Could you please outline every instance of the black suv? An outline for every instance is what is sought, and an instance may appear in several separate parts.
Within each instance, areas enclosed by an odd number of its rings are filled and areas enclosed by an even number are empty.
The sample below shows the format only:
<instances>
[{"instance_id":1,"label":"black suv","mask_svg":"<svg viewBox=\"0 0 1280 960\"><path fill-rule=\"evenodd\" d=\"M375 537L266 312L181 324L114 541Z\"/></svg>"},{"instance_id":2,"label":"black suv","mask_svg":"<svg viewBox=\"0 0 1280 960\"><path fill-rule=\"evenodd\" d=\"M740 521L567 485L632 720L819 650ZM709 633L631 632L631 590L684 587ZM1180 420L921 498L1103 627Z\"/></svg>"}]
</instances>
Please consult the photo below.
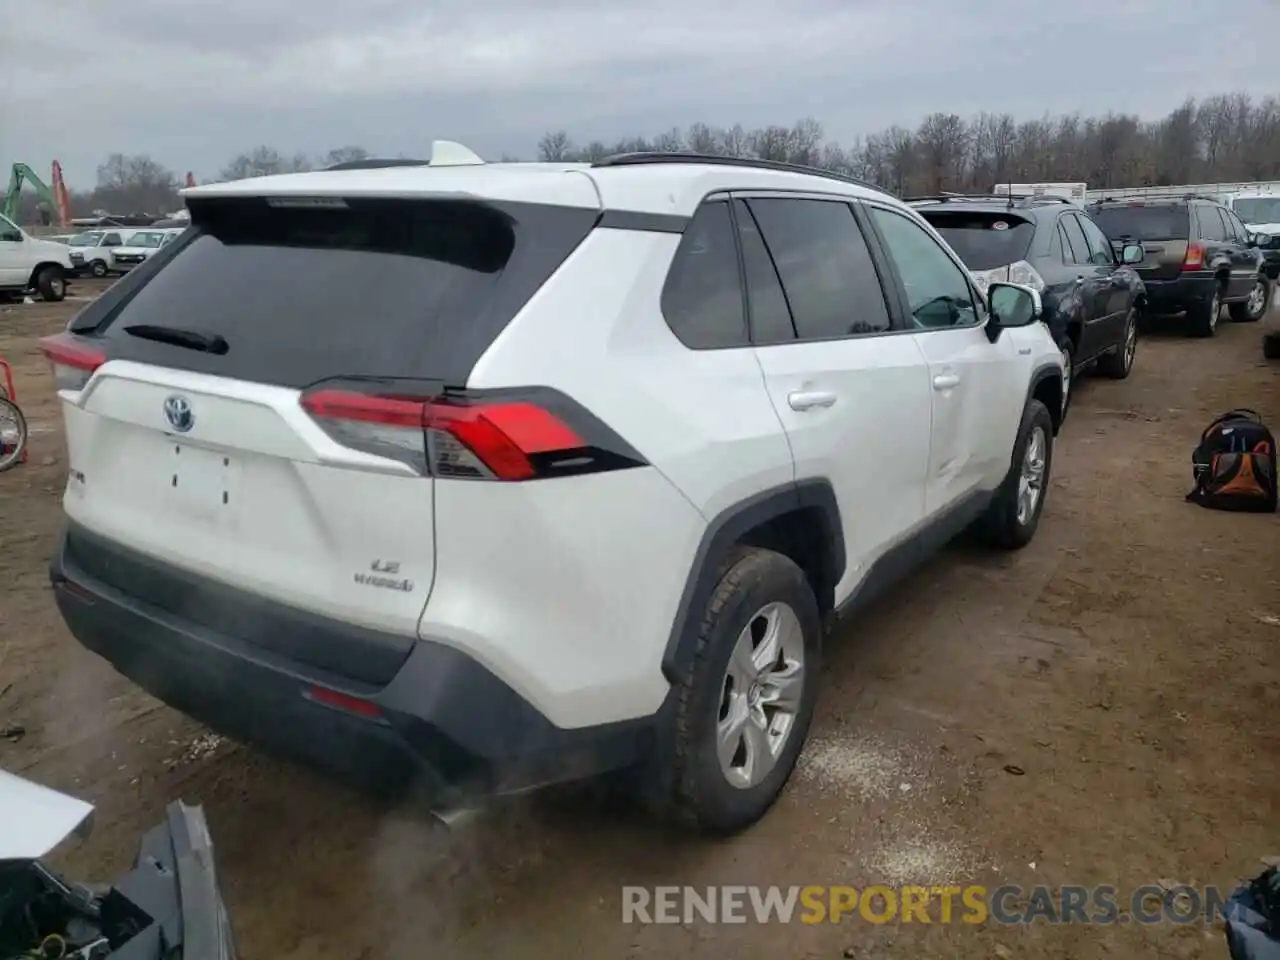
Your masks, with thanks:
<instances>
[{"instance_id":1,"label":"black suv","mask_svg":"<svg viewBox=\"0 0 1280 960\"><path fill-rule=\"evenodd\" d=\"M1065 372L1063 410L1068 406L1072 373L1094 364L1105 375L1119 379L1127 377L1133 365L1137 340L1137 320L1145 305L1144 284L1131 265L1142 261L1142 248L1134 243L1117 252L1102 230L1080 208L1059 197L927 196L907 200L938 232L964 261L982 289L999 280L1032 286L1042 294L1045 320L1063 353Z\"/></svg>"},{"instance_id":2,"label":"black suv","mask_svg":"<svg viewBox=\"0 0 1280 960\"><path fill-rule=\"evenodd\" d=\"M1214 335L1223 303L1234 321L1257 321L1267 313L1271 295L1264 255L1236 213L1212 199L1189 196L1180 198L1141 199L1107 198L1086 208L1104 232L1116 242L1140 242L1145 251L1145 263L1138 269L1145 283L1152 313L1186 312L1190 334L1203 337Z\"/></svg>"}]
</instances>

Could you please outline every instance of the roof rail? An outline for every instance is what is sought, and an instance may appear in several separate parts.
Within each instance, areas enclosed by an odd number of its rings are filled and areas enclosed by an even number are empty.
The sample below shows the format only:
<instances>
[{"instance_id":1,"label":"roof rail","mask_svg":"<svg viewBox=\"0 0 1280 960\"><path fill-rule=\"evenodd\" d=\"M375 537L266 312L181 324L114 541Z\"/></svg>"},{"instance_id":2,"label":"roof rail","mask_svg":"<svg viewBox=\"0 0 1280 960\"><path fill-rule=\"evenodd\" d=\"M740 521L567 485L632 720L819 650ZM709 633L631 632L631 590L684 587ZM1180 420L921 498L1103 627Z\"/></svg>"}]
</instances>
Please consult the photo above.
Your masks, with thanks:
<instances>
[{"instance_id":1,"label":"roof rail","mask_svg":"<svg viewBox=\"0 0 1280 960\"><path fill-rule=\"evenodd\" d=\"M914 196L904 198L904 202L909 204L940 203L959 201L984 201L1009 206L1024 206L1047 203L1073 204L1067 198L1049 195L1009 194L964 194L944 192L936 195Z\"/></svg>"},{"instance_id":2,"label":"roof rail","mask_svg":"<svg viewBox=\"0 0 1280 960\"><path fill-rule=\"evenodd\" d=\"M431 156L429 160L401 158L368 158L341 162L325 168L327 171L363 170L410 166L459 166L484 165L484 160L464 145L451 141L437 140L432 143Z\"/></svg>"},{"instance_id":3,"label":"roof rail","mask_svg":"<svg viewBox=\"0 0 1280 960\"><path fill-rule=\"evenodd\" d=\"M648 151L619 154L605 157L592 163L593 168L636 166L648 164L703 164L761 169L810 175L852 184L883 193L889 193L885 189L871 182L829 170L804 165L758 158L714 155L691 152L671 152Z\"/></svg>"}]
</instances>

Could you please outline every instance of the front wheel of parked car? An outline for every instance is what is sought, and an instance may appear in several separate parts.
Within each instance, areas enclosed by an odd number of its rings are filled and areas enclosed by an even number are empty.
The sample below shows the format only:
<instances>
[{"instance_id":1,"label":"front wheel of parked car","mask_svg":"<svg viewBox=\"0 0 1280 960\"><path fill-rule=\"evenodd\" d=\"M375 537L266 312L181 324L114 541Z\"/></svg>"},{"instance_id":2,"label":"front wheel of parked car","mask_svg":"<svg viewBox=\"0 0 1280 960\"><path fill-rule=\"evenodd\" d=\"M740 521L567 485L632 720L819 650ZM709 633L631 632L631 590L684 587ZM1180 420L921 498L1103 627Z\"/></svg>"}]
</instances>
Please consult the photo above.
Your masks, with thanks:
<instances>
[{"instance_id":1,"label":"front wheel of parked car","mask_svg":"<svg viewBox=\"0 0 1280 960\"><path fill-rule=\"evenodd\" d=\"M786 556L764 549L744 548L731 558L700 617L693 665L687 678L677 686L675 717L666 736L670 742L658 744L657 759L672 768L655 772L671 787L659 801L661 811L709 833L730 834L753 825L771 808L792 773L806 739L816 699L821 648L821 620L814 592L802 570Z\"/></svg>"},{"instance_id":2,"label":"front wheel of parked car","mask_svg":"<svg viewBox=\"0 0 1280 960\"><path fill-rule=\"evenodd\" d=\"M1222 304L1220 287L1215 286L1211 296L1204 301L1196 304L1187 312L1188 332L1192 337L1211 337L1215 335Z\"/></svg>"},{"instance_id":3,"label":"front wheel of parked car","mask_svg":"<svg viewBox=\"0 0 1280 960\"><path fill-rule=\"evenodd\" d=\"M100 279L106 277L108 272L107 266L105 262L100 260L94 260L91 265L90 270L93 276Z\"/></svg>"},{"instance_id":4,"label":"front wheel of parked car","mask_svg":"<svg viewBox=\"0 0 1280 960\"><path fill-rule=\"evenodd\" d=\"M64 272L60 266L50 265L40 269L35 278L34 286L44 301L49 302L60 302L66 297L66 280Z\"/></svg>"},{"instance_id":5,"label":"front wheel of parked car","mask_svg":"<svg viewBox=\"0 0 1280 960\"><path fill-rule=\"evenodd\" d=\"M1272 284L1264 277L1258 277L1247 300L1237 303L1233 303L1228 306L1229 316L1233 322L1257 322L1265 316L1270 305L1272 290Z\"/></svg>"},{"instance_id":6,"label":"front wheel of parked car","mask_svg":"<svg viewBox=\"0 0 1280 960\"><path fill-rule=\"evenodd\" d=\"M1025 409L1015 444L1010 471L998 490L982 521L987 540L994 546L1010 550L1022 548L1033 539L1044 507L1051 471L1054 432L1052 420L1048 410L1042 402L1032 398Z\"/></svg>"},{"instance_id":7,"label":"front wheel of parked car","mask_svg":"<svg viewBox=\"0 0 1280 960\"><path fill-rule=\"evenodd\" d=\"M1075 367L1074 348L1070 339L1064 338L1059 345L1063 366L1062 395L1060 422L1065 422L1066 417L1069 410L1074 391L1075 381Z\"/></svg>"},{"instance_id":8,"label":"front wheel of parked car","mask_svg":"<svg viewBox=\"0 0 1280 960\"><path fill-rule=\"evenodd\" d=\"M1128 377L1132 369L1135 357L1138 337L1138 317L1136 309L1130 307L1123 330L1122 339L1115 352L1106 355L1099 360L1098 369L1103 375L1113 379L1124 379Z\"/></svg>"}]
</instances>

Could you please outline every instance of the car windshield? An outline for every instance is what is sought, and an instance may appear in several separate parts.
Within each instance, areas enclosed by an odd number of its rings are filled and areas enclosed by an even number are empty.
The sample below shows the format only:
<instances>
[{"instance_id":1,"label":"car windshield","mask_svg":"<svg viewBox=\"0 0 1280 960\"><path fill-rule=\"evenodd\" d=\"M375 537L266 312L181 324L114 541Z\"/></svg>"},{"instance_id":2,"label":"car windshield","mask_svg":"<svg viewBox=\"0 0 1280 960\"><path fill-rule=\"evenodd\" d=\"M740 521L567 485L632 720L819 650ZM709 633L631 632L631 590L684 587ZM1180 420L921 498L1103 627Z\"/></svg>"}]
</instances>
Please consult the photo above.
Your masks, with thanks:
<instances>
[{"instance_id":1,"label":"car windshield","mask_svg":"<svg viewBox=\"0 0 1280 960\"><path fill-rule=\"evenodd\" d=\"M128 239L125 245L134 247L145 248L157 248L161 246L164 241L164 234L159 232L138 232Z\"/></svg>"},{"instance_id":2,"label":"car windshield","mask_svg":"<svg viewBox=\"0 0 1280 960\"><path fill-rule=\"evenodd\" d=\"M1025 258L1035 232L1034 224L1020 217L1006 213L950 212L921 211L922 215L947 242L970 270L983 271L1009 265Z\"/></svg>"},{"instance_id":3,"label":"car windshield","mask_svg":"<svg viewBox=\"0 0 1280 960\"><path fill-rule=\"evenodd\" d=\"M1111 240L1130 238L1138 240L1160 240L1187 239L1189 230L1187 210L1185 206L1130 204L1132 205L1098 207L1092 208L1089 212L1096 223Z\"/></svg>"},{"instance_id":4,"label":"car windshield","mask_svg":"<svg viewBox=\"0 0 1280 960\"><path fill-rule=\"evenodd\" d=\"M1268 197L1240 198L1232 201L1231 208L1244 223L1249 224L1280 223L1280 196Z\"/></svg>"},{"instance_id":5,"label":"car windshield","mask_svg":"<svg viewBox=\"0 0 1280 960\"><path fill-rule=\"evenodd\" d=\"M90 231L78 235L72 238L68 243L72 246L96 246L102 238L103 233L99 231Z\"/></svg>"}]
</instances>

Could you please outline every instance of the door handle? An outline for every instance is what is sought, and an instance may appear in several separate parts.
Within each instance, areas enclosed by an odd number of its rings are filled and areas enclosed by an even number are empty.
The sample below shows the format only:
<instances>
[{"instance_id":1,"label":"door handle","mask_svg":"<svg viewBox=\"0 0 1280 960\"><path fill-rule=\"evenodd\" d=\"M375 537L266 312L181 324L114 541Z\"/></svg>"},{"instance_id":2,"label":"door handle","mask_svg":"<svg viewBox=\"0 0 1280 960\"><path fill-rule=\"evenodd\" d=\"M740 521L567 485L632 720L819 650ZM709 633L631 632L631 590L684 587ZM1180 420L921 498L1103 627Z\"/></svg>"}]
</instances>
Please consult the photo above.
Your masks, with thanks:
<instances>
[{"instance_id":1,"label":"door handle","mask_svg":"<svg viewBox=\"0 0 1280 960\"><path fill-rule=\"evenodd\" d=\"M959 376L954 374L938 374L933 379L933 385L935 390L945 390L953 388L959 385L961 381Z\"/></svg>"},{"instance_id":2,"label":"door handle","mask_svg":"<svg viewBox=\"0 0 1280 960\"><path fill-rule=\"evenodd\" d=\"M815 408L828 408L836 403L838 397L835 393L819 391L818 392L796 391L788 394L787 399L791 408L796 411L805 411Z\"/></svg>"}]
</instances>

